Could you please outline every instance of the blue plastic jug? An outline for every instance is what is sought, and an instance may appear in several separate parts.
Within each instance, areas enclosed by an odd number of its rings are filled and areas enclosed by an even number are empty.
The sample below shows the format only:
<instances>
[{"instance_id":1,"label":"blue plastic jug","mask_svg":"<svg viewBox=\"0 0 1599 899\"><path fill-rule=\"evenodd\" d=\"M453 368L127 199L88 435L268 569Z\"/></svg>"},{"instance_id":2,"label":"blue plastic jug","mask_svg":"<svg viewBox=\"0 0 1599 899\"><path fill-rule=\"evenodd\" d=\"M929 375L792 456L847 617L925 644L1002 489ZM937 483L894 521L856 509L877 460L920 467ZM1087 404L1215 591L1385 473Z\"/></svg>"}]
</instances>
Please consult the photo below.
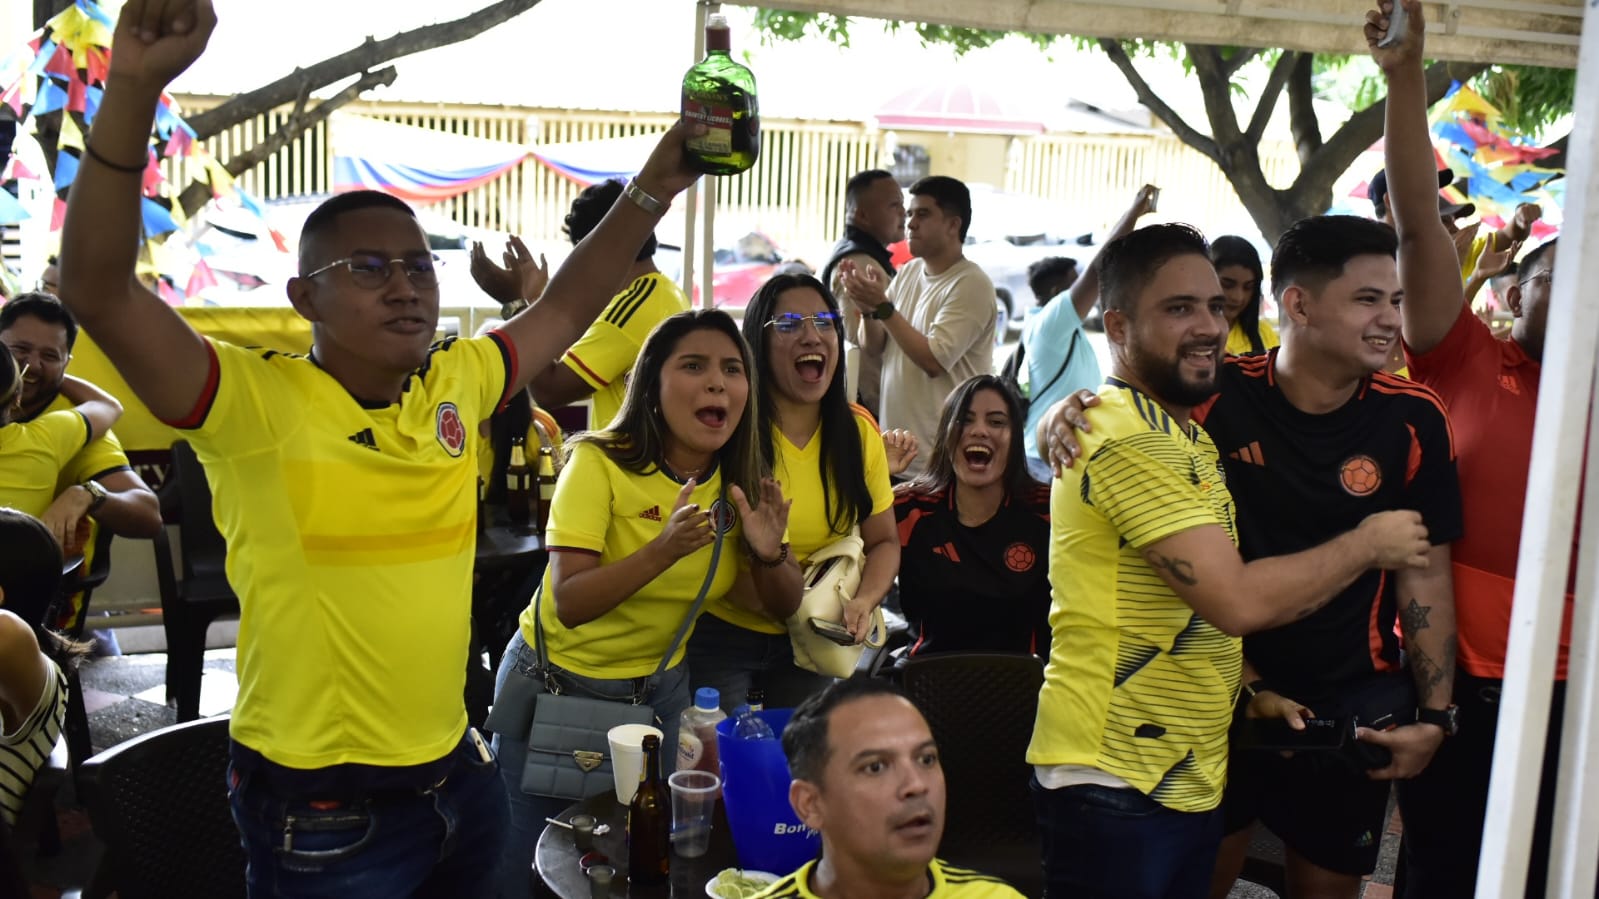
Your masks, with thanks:
<instances>
[{"instance_id":1,"label":"blue plastic jug","mask_svg":"<svg viewBox=\"0 0 1599 899\"><path fill-rule=\"evenodd\" d=\"M802 825L788 800L791 777L780 740L741 740L734 735L735 718L727 718L716 726L723 782L723 800L740 866L785 876L820 854L820 834ZM757 713L780 736L794 710L774 709Z\"/></svg>"}]
</instances>

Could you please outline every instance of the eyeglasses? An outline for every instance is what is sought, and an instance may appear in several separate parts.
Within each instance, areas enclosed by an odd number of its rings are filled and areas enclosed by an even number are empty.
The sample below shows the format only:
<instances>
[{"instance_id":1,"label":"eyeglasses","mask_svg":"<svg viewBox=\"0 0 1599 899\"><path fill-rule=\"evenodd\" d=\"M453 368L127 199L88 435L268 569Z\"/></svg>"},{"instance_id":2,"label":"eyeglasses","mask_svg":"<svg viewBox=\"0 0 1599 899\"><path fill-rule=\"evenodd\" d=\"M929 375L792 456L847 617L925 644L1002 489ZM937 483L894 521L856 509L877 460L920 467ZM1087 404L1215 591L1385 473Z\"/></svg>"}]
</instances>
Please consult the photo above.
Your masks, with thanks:
<instances>
[{"instance_id":1,"label":"eyeglasses","mask_svg":"<svg viewBox=\"0 0 1599 899\"><path fill-rule=\"evenodd\" d=\"M820 312L808 315L793 313L781 313L765 323L765 327L773 327L779 334L790 335L797 333L806 322L810 322L820 337L825 334L824 328L828 330L835 330L839 327L840 315L832 312Z\"/></svg>"},{"instance_id":2,"label":"eyeglasses","mask_svg":"<svg viewBox=\"0 0 1599 899\"><path fill-rule=\"evenodd\" d=\"M1546 270L1518 282L1518 285L1524 285L1535 282L1541 281L1546 285L1550 283L1552 279L1552 272Z\"/></svg>"},{"instance_id":3,"label":"eyeglasses","mask_svg":"<svg viewBox=\"0 0 1599 899\"><path fill-rule=\"evenodd\" d=\"M399 258L387 259L375 254L356 254L349 257L333 261L303 276L309 280L342 265L349 270L352 283L359 287L367 289L377 289L385 286L389 279L392 266L398 263L409 281L416 287L431 288L438 286L437 266L441 263L431 254L414 254Z\"/></svg>"},{"instance_id":4,"label":"eyeglasses","mask_svg":"<svg viewBox=\"0 0 1599 899\"><path fill-rule=\"evenodd\" d=\"M31 359L35 359L43 365L54 368L63 365L69 358L52 349L35 348L31 344L6 344L12 356L20 361Z\"/></svg>"}]
</instances>

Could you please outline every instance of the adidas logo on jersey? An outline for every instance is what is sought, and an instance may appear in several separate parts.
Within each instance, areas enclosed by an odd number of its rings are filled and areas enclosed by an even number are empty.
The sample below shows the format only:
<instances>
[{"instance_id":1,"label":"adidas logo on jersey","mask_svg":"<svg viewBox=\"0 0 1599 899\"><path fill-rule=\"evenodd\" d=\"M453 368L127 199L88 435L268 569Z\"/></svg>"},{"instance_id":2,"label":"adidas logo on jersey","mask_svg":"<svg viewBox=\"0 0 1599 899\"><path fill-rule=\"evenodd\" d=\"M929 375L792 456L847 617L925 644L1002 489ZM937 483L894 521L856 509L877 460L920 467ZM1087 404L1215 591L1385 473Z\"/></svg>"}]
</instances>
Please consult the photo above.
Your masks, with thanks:
<instances>
[{"instance_id":1,"label":"adidas logo on jersey","mask_svg":"<svg viewBox=\"0 0 1599 899\"><path fill-rule=\"evenodd\" d=\"M1228 454L1228 458L1256 465L1265 465L1264 458L1259 441L1252 441L1247 445Z\"/></svg>"},{"instance_id":2,"label":"adidas logo on jersey","mask_svg":"<svg viewBox=\"0 0 1599 899\"><path fill-rule=\"evenodd\" d=\"M638 517L643 520L658 522L663 520L659 504L640 513Z\"/></svg>"},{"instance_id":3,"label":"adidas logo on jersey","mask_svg":"<svg viewBox=\"0 0 1599 899\"><path fill-rule=\"evenodd\" d=\"M360 446L370 449L374 451L379 451L376 445L374 432L371 428L367 428L349 436L348 440Z\"/></svg>"}]
</instances>

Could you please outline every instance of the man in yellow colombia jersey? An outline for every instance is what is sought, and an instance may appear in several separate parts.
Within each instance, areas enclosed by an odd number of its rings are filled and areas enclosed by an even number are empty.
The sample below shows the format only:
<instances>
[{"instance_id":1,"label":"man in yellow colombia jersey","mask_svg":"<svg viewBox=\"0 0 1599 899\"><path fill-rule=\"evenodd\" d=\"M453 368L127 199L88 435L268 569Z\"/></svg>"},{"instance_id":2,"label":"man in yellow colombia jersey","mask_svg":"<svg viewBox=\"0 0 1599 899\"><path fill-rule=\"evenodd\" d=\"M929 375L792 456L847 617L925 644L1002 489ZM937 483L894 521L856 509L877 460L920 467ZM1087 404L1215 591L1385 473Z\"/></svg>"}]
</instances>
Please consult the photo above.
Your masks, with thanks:
<instances>
[{"instance_id":1,"label":"man in yellow colombia jersey","mask_svg":"<svg viewBox=\"0 0 1599 899\"><path fill-rule=\"evenodd\" d=\"M299 239L299 274L287 284L288 299L314 330L311 354L299 356L205 340L134 278L142 181L154 113L164 88L202 53L216 18L208 0L129 4L115 32L112 71L69 203L61 253L61 297L155 416L186 431L211 480L216 521L228 544L228 579L240 597L239 692L231 725L230 798L246 852L250 895L481 896L491 893L506 822L506 798L485 742L467 723L462 697L475 536L477 423L528 381L531 368L571 344L617 290L623 272L674 196L697 178L682 161L685 126L668 131L630 189L556 275L538 303L485 337L433 344L440 301L437 274L425 234L403 201L371 191L340 194L311 213Z\"/></svg>"},{"instance_id":2,"label":"man in yellow colombia jersey","mask_svg":"<svg viewBox=\"0 0 1599 899\"><path fill-rule=\"evenodd\" d=\"M659 271L654 262L657 240L651 233L626 272L627 283L576 343L566 349L562 357L534 375L530 385L536 403L546 410L579 402L592 394L591 428L604 428L619 410L626 392L627 378L649 333L665 318L689 308L689 301L677 284ZM623 190L623 182L613 179L590 186L575 199L565 221L565 228L574 245L592 231Z\"/></svg>"},{"instance_id":3,"label":"man in yellow colombia jersey","mask_svg":"<svg viewBox=\"0 0 1599 899\"><path fill-rule=\"evenodd\" d=\"M1385 512L1366 519L1360 527L1309 551L1244 563L1236 548L1234 509L1213 442L1188 414L1215 392L1227 327L1220 285L1201 234L1184 224L1145 227L1106 245L1100 257L1101 287L1114 366L1080 441L1082 460L1062 472L1051 501L1052 645L1027 761L1035 767L1034 791L1043 833L1046 890L1050 896L1205 897L1221 834L1220 802L1226 773L1227 737L1243 665L1238 636L1289 621L1322 606L1367 568L1425 564L1426 531L1414 511Z\"/></svg>"}]
</instances>

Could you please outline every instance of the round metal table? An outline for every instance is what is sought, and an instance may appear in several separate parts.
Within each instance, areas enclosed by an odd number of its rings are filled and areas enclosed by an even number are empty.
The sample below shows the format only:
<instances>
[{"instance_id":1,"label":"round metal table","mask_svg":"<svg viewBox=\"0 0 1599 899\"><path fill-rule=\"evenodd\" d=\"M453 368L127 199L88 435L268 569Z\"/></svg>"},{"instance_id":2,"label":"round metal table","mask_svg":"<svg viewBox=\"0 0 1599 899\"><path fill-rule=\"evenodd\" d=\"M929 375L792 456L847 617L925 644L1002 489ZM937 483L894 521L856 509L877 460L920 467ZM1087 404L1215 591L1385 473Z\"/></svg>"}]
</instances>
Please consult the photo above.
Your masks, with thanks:
<instances>
[{"instance_id":1,"label":"round metal table","mask_svg":"<svg viewBox=\"0 0 1599 899\"><path fill-rule=\"evenodd\" d=\"M626 809L617 801L613 791L607 790L602 794L581 801L562 811L558 818L566 822L579 813L593 815L600 823L610 825L609 833L595 837L595 852L604 857L617 871L611 886L611 897L695 899L706 896L705 885L724 869L738 864L722 803L718 803L714 816L709 850L704 856L688 859L672 853L669 883L649 886L631 886L627 879ZM590 899L590 887L584 862L595 863L594 855L577 850L571 830L548 823L536 843L535 868L547 892L539 895L552 895L565 899Z\"/></svg>"}]
</instances>

